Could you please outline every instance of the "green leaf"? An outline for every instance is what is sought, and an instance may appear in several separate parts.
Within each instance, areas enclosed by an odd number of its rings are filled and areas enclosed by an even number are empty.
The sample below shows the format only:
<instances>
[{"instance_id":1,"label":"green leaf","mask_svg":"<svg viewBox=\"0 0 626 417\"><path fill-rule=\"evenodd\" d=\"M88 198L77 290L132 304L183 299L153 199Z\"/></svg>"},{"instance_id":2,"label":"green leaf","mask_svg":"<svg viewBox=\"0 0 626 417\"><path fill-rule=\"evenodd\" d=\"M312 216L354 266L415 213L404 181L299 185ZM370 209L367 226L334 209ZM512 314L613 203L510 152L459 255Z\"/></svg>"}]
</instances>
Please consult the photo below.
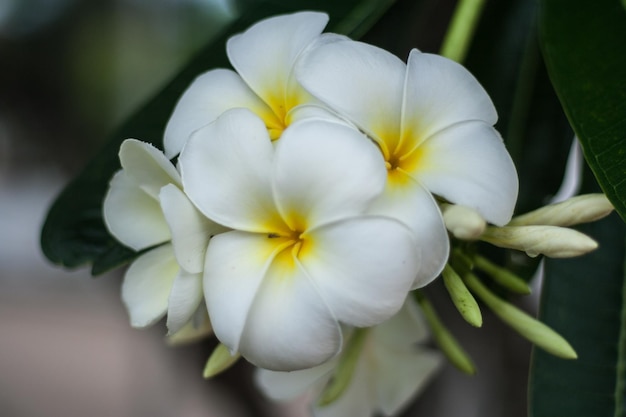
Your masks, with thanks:
<instances>
[{"instance_id":1,"label":"green leaf","mask_svg":"<svg viewBox=\"0 0 626 417\"><path fill-rule=\"evenodd\" d=\"M121 142L127 138L135 138L152 143L162 149L162 135L167 121L179 97L196 76L203 72L216 67L230 67L225 51L225 41L232 35L242 31L255 22L266 17L307 9L327 11L331 19L327 30L356 37L365 32L391 4L393 0L348 0L339 2L331 0L297 0L293 1L267 1L250 3L249 10L222 34L211 42L193 58L169 84L113 134L105 146L86 167L61 193L50 209L41 233L41 248L50 261L68 267L75 267L91 263L93 275L99 274L133 259L138 254L120 245L107 231L102 218L102 201L112 174L121 167L117 155Z\"/></svg>"},{"instance_id":2,"label":"green leaf","mask_svg":"<svg viewBox=\"0 0 626 417\"><path fill-rule=\"evenodd\" d=\"M570 122L582 144L585 157L602 188L624 220L626 217L626 12L620 0L542 0L540 18L542 47L551 79Z\"/></svg>"},{"instance_id":3,"label":"green leaf","mask_svg":"<svg viewBox=\"0 0 626 417\"><path fill-rule=\"evenodd\" d=\"M562 360L539 350L534 349L531 367L530 396L530 415L536 417L566 416L571 417L606 416L625 416L624 401L626 393L624 367L626 363L626 317L624 256L626 252L626 226L615 213L607 218L581 227L582 231L595 238L601 246L598 250L582 257L564 260L546 259L540 319L567 339L578 353L578 359L573 361Z\"/></svg>"}]
</instances>

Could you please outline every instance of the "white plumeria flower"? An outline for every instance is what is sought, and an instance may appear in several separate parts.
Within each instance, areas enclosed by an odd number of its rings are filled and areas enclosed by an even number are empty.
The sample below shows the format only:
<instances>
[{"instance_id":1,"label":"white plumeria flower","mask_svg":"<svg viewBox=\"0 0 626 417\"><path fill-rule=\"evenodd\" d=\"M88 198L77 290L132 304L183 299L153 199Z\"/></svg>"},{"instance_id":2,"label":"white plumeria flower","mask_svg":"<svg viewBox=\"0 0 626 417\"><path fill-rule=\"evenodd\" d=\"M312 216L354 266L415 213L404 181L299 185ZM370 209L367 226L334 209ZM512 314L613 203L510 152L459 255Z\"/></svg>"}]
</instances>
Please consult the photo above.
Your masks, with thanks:
<instances>
[{"instance_id":1,"label":"white plumeria flower","mask_svg":"<svg viewBox=\"0 0 626 417\"><path fill-rule=\"evenodd\" d=\"M221 232L223 228L207 219L199 213L181 190L182 186L180 175L172 163L160 151L149 144L133 139L127 139L121 146L119 154L122 169L114 175L104 201L103 212L105 223L111 234L123 244L136 251L145 251L127 269L122 287L122 298L129 313L132 327L146 327L156 322L167 313L167 326L170 334L175 333L188 322L201 303L203 294L201 276L205 251L211 235Z\"/></svg>"},{"instance_id":2,"label":"white plumeria flower","mask_svg":"<svg viewBox=\"0 0 626 417\"><path fill-rule=\"evenodd\" d=\"M179 153L192 132L210 123L226 110L234 108L248 108L263 120L273 140L279 138L284 128L295 120L307 117L331 117L297 82L293 74L293 68L300 54L313 43L341 37L334 34L320 35L328 21L328 16L324 13L306 11L292 14L277 16L259 21L244 32L230 38L227 43L227 55L236 72L228 69L215 69L198 76L180 99L166 127L164 139L165 154L171 158Z\"/></svg>"},{"instance_id":3,"label":"white plumeria flower","mask_svg":"<svg viewBox=\"0 0 626 417\"><path fill-rule=\"evenodd\" d=\"M350 40L336 40L311 49L299 60L296 70L298 81L313 95L356 125L378 144L387 164L388 178L386 190L372 212L395 216L409 226L421 242L423 265L414 287L426 285L440 273L448 257L449 242L441 215L433 194L453 203L473 208L486 220L497 225L506 224L511 218L518 191L517 174L500 136L492 126L497 120L496 110L487 94L474 77L459 64L440 56L411 51L407 65L390 53L374 46Z\"/></svg>"},{"instance_id":4,"label":"white plumeria flower","mask_svg":"<svg viewBox=\"0 0 626 417\"><path fill-rule=\"evenodd\" d=\"M400 412L414 398L418 395L441 367L443 360L442 356L437 352L420 347L428 338L427 328L415 303L409 298L403 309L395 316L386 322L368 330L365 341L349 385L344 393L335 401L327 405L314 404L312 409L314 417L364 417L376 415L393 416ZM306 392L311 392L317 397L333 377L339 357L317 367L288 373L258 369L256 376L257 384L267 396L274 400L281 401L291 400Z\"/></svg>"},{"instance_id":5,"label":"white plumeria flower","mask_svg":"<svg viewBox=\"0 0 626 417\"><path fill-rule=\"evenodd\" d=\"M400 309L418 268L419 254L410 232L400 221L386 217L362 214L384 188L386 169L379 151L356 130L341 124L318 120L303 121L290 126L274 147L263 121L246 109L234 109L225 113L212 124L197 131L188 141L179 158L184 187L189 197L202 213L217 222L235 230L215 236L208 245L204 270L205 299L216 337L233 352L238 351L252 363L265 368L277 370L303 369L323 363L339 352L342 338L338 321L356 326L369 326L382 322Z\"/></svg>"}]
</instances>

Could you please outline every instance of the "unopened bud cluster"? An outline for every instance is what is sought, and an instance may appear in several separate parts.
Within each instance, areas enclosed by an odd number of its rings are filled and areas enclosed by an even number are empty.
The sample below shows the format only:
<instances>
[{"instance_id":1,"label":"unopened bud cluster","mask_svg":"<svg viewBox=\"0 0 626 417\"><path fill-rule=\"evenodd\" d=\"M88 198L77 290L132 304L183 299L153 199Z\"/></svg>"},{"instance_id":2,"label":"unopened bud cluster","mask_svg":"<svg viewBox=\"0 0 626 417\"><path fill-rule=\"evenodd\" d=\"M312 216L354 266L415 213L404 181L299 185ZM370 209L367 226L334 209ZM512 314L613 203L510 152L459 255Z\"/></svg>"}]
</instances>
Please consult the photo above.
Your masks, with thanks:
<instances>
[{"instance_id":1,"label":"unopened bud cluster","mask_svg":"<svg viewBox=\"0 0 626 417\"><path fill-rule=\"evenodd\" d=\"M597 243L588 236L568 226L599 220L612 212L613 206L603 194L589 194L572 198L563 202L549 205L516 217L504 226L489 225L476 209L467 206L446 204L441 207L446 228L453 237L461 241L484 241L500 247L522 251L532 257L543 255L555 258L567 258L584 254L597 248ZM482 275L505 290L518 294L530 294L530 288L527 282L507 269L497 265L463 245L457 245L442 273L445 286L453 303L463 318L472 326L482 327L482 314L475 296L498 317L522 336L553 355L568 359L575 359L577 354L570 344L555 331L508 302L482 282ZM434 339L452 364L462 371L471 374L476 370L470 358L438 318L432 306L422 293L416 292L416 297L432 330Z\"/></svg>"},{"instance_id":2,"label":"unopened bud cluster","mask_svg":"<svg viewBox=\"0 0 626 417\"><path fill-rule=\"evenodd\" d=\"M456 206L447 206L443 208L446 226L452 235L461 240L480 240L488 242L496 246L523 251L529 256L533 257L543 255L554 258L567 258L582 255L596 249L598 245L593 239L586 235L568 227L573 225L590 222L601 219L612 212L613 207L604 194L587 194L572 198L560 203L551 204L513 218L507 225L501 227L495 226L487 226L476 211L468 207Z\"/></svg>"}]
</instances>

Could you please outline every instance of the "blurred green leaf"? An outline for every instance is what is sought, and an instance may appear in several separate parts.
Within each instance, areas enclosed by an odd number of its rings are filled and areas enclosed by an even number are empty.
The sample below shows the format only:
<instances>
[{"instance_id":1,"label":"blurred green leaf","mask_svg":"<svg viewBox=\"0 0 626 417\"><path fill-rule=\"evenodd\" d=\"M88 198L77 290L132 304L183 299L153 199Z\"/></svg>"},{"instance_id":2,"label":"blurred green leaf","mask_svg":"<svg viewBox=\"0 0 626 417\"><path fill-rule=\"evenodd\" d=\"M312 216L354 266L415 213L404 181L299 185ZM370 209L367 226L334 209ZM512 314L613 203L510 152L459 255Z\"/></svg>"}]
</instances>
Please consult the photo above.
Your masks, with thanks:
<instances>
[{"instance_id":1,"label":"blurred green leaf","mask_svg":"<svg viewBox=\"0 0 626 417\"><path fill-rule=\"evenodd\" d=\"M552 82L570 122L582 144L585 157L603 190L612 202L623 219L626 219L626 12L620 0L597 0L592 2L584 0L543 0L541 4L540 19L542 48Z\"/></svg>"},{"instance_id":2,"label":"blurred green leaf","mask_svg":"<svg viewBox=\"0 0 626 417\"><path fill-rule=\"evenodd\" d=\"M606 416L625 416L626 411L624 407L626 375L624 374L626 362L626 320L624 255L626 251L626 227L616 213L596 223L584 225L580 229L596 239L600 246L598 250L582 257L564 260L546 259L540 319L567 339L578 353L578 359L573 361L562 360L537 349L533 352L530 387L530 415L536 417L566 416L571 417ZM587 177L593 177L590 171Z\"/></svg>"},{"instance_id":3,"label":"blurred green leaf","mask_svg":"<svg viewBox=\"0 0 626 417\"><path fill-rule=\"evenodd\" d=\"M327 30L355 37L362 35L394 1L392 0L347 0L338 2L331 0L294 0L290 1L272 1L250 2L245 13L221 35L213 40L160 92L135 114L113 135L104 147L85 168L61 193L50 209L41 233L41 248L50 261L68 267L74 267L92 263L92 274L99 274L133 259L137 254L119 244L107 231L102 218L102 201L112 174L121 167L117 156L121 142L127 138L135 138L152 143L162 149L162 136L165 125L179 97L196 76L214 67L230 67L225 51L225 42L232 34L239 33L258 20L274 15L309 9L326 11L331 17Z\"/></svg>"}]
</instances>

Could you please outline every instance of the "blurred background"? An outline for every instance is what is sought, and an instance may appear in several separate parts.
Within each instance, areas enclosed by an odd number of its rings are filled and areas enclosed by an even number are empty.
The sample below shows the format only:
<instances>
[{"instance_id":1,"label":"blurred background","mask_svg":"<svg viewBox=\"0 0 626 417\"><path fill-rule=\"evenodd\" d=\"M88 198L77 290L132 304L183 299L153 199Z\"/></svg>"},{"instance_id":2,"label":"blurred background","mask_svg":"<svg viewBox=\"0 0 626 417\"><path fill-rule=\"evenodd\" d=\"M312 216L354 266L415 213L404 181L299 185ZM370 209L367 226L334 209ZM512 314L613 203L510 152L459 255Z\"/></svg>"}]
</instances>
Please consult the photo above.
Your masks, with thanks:
<instances>
[{"instance_id":1,"label":"blurred background","mask_svg":"<svg viewBox=\"0 0 626 417\"><path fill-rule=\"evenodd\" d=\"M148 330L132 330L118 294L122 270L91 278L87 269L68 271L48 263L39 249L39 233L47 209L62 188L102 145L108 133L174 74L195 51L236 17L239 9L228 0L0 0L0 230L0 415L9 417L150 416L307 416L306 406L301 401L282 406L269 404L253 389L250 367L241 362L230 372L211 381L202 380L201 371L215 341L184 347L168 347L164 342L165 331L163 322ZM484 328L478 331L463 323L437 284L429 290L445 320L477 363L479 374L470 378L447 365L414 405L406 411L405 416L454 417L522 417L526 415L526 385L530 345L487 313ZM412 46L431 52L437 51L456 1L422 1L398 0L364 40L386 47L404 59Z\"/></svg>"}]
</instances>

